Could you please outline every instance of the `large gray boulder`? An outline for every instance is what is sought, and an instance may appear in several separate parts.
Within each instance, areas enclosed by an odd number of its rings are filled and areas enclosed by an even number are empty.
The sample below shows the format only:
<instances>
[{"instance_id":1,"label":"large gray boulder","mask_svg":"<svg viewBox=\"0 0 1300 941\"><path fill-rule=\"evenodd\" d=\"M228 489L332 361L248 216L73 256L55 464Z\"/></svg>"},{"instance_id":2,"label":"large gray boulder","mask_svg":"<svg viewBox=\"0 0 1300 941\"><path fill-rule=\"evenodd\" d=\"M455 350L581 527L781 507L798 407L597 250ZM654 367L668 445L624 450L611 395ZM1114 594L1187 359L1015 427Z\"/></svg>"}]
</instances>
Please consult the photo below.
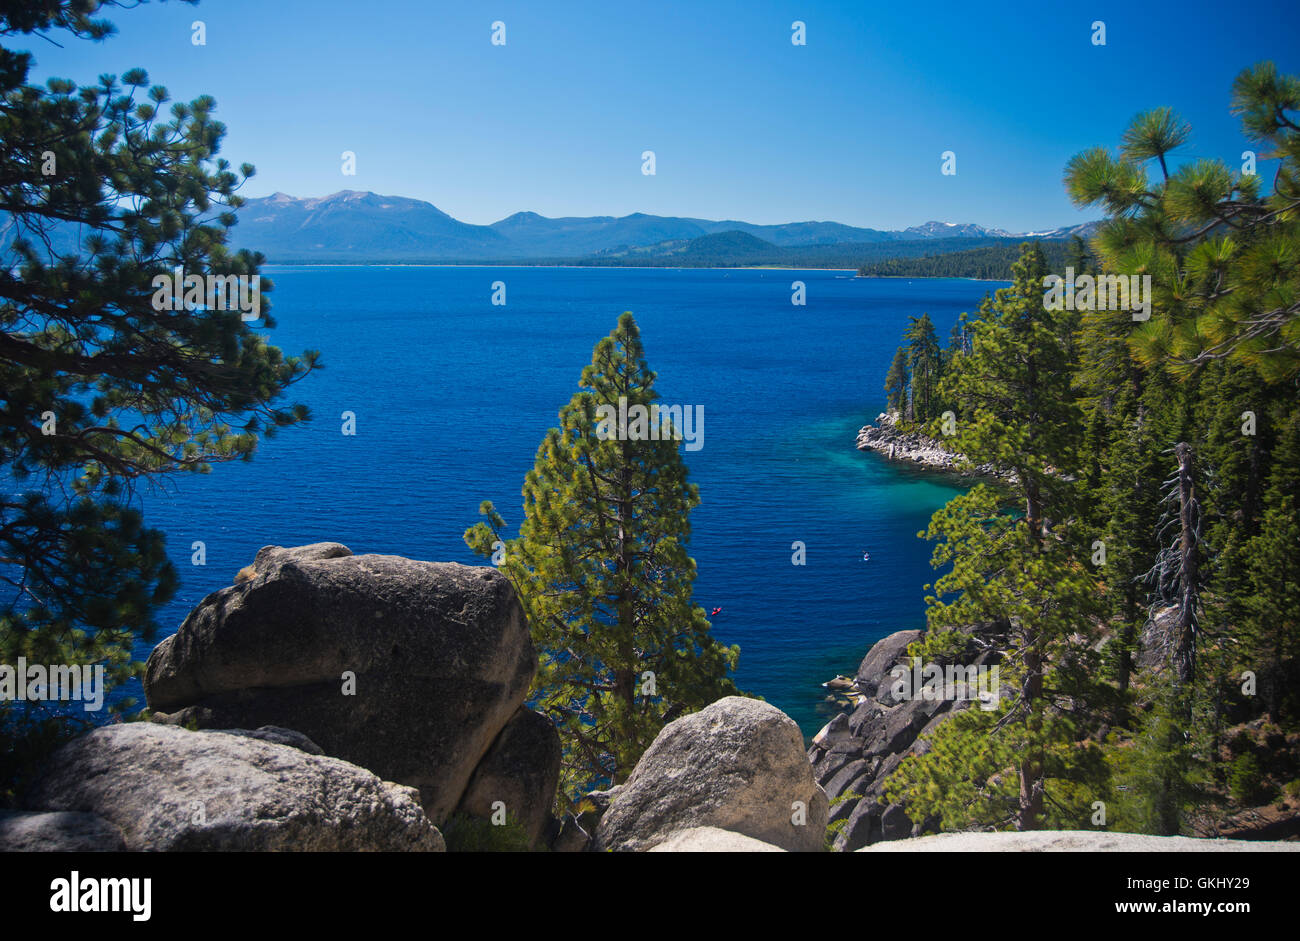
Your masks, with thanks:
<instances>
[{"instance_id":1,"label":"large gray boulder","mask_svg":"<svg viewBox=\"0 0 1300 941\"><path fill-rule=\"evenodd\" d=\"M549 823L561 766L561 743L554 725L547 717L522 707L505 726L475 770L457 810L473 816L491 819L496 803L503 804L507 815L527 831L534 845L540 842Z\"/></svg>"},{"instance_id":2,"label":"large gray boulder","mask_svg":"<svg viewBox=\"0 0 1300 941\"><path fill-rule=\"evenodd\" d=\"M864 695L871 696L876 693L883 680L887 681L889 672L897 662L905 662L907 649L910 644L920 640L925 634L920 630L902 630L894 633L876 642L866 655L859 666L856 676L857 687Z\"/></svg>"},{"instance_id":3,"label":"large gray boulder","mask_svg":"<svg viewBox=\"0 0 1300 941\"><path fill-rule=\"evenodd\" d=\"M842 821L831 847L838 851L852 851L870 843L906 838L938 827L936 819L912 820L904 805L891 805L887 793L891 773L908 757L924 754L930 747L929 740L941 723L972 704L966 700L896 698L896 678L889 673L897 663L909 668L907 646L923 637L922 631L899 631L876 642L860 664L855 682L862 695L852 712L836 715L814 738L807 754L816 778L833 804L834 821ZM936 664L996 665L1008 625L1000 622L987 622L959 627L967 642Z\"/></svg>"},{"instance_id":4,"label":"large gray boulder","mask_svg":"<svg viewBox=\"0 0 1300 941\"><path fill-rule=\"evenodd\" d=\"M62 811L55 812L0 811L0 852L110 852L126 850L122 830L95 814Z\"/></svg>"},{"instance_id":5,"label":"large gray boulder","mask_svg":"<svg viewBox=\"0 0 1300 941\"><path fill-rule=\"evenodd\" d=\"M652 848L648 852L786 852L780 847L740 834L713 827L697 827L688 830L680 831Z\"/></svg>"},{"instance_id":6,"label":"large gray boulder","mask_svg":"<svg viewBox=\"0 0 1300 941\"><path fill-rule=\"evenodd\" d=\"M791 851L814 851L823 849L828 807L826 795L816 783L804 751L802 734L794 721L769 703L741 697L728 697L666 726L646 751L599 821L595 842L596 850L645 851L680 831L700 827L712 827L741 834Z\"/></svg>"},{"instance_id":7,"label":"large gray boulder","mask_svg":"<svg viewBox=\"0 0 1300 941\"><path fill-rule=\"evenodd\" d=\"M92 814L115 826L130 851L444 851L442 836L422 811L415 789L383 781L367 770L337 759L312 755L298 748L238 735L192 731L149 723L128 723L100 728L65 745L54 753L25 802L34 809Z\"/></svg>"},{"instance_id":8,"label":"large gray boulder","mask_svg":"<svg viewBox=\"0 0 1300 941\"><path fill-rule=\"evenodd\" d=\"M265 547L239 583L209 595L189 615L176 634L160 643L149 659L144 683L146 696L159 721L207 729L276 726L300 732L330 755L370 769L382 778L417 787L429 817L439 824L457 805L480 761L522 703L538 663L522 610L507 579L494 569L379 555L355 556L336 542L293 548Z\"/></svg>"}]
</instances>

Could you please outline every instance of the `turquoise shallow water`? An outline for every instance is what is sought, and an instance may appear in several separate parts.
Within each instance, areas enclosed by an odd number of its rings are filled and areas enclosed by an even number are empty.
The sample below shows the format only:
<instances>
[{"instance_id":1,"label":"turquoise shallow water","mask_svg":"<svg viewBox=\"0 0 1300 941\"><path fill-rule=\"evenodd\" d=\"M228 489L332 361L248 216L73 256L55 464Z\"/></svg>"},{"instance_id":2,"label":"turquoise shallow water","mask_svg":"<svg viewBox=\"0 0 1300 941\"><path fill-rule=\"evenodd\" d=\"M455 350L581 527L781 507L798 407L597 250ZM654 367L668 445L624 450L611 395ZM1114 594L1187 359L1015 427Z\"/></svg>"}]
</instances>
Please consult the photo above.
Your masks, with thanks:
<instances>
[{"instance_id":1,"label":"turquoise shallow water","mask_svg":"<svg viewBox=\"0 0 1300 941\"><path fill-rule=\"evenodd\" d=\"M165 530L184 585L161 619L169 632L204 595L227 584L263 545L338 540L355 550L478 564L460 539L482 499L491 499L513 527L522 515L520 489L539 442L573 392L594 343L612 329L621 310L634 311L664 403L703 406L704 448L684 454L703 501L692 517L697 604L724 610L712 620L718 637L742 645L738 682L793 715L809 735L826 720L820 683L837 671L850 671L875 639L922 622L924 582L933 581L928 545L915 537L932 512L958 491L947 481L896 468L854 449L855 432L883 408L883 377L909 316L929 311L943 340L960 310L973 310L990 285L971 281L855 279L842 271L352 267L273 267L274 341L288 352L320 348L326 368L294 387L295 397L313 408L314 422L264 443L254 462L221 466L142 496L148 520ZM807 283L807 307L790 304L793 280ZM193 540L206 542L207 566L189 564ZM507 283L507 306L490 305L494 281ZM357 436L339 433L344 410L356 413ZM794 541L806 543L807 565L791 565Z\"/></svg>"}]
</instances>

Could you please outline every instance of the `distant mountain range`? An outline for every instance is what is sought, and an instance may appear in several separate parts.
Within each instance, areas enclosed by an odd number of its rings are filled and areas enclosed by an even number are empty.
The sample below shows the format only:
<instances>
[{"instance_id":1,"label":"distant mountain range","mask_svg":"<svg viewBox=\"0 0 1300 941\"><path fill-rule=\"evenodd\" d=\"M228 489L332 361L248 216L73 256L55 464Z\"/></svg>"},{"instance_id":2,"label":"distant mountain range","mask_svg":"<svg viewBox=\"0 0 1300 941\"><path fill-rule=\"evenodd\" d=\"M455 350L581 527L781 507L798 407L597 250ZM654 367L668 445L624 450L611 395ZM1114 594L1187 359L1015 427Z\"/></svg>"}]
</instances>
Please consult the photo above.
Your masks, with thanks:
<instances>
[{"instance_id":1,"label":"distant mountain range","mask_svg":"<svg viewBox=\"0 0 1300 941\"><path fill-rule=\"evenodd\" d=\"M463 223L424 201L348 189L322 198L298 198L282 193L247 199L230 234L233 246L261 251L270 263L496 263L718 267L755 265L852 268L884 260L916 258L964 249L1011 244L1026 238L1051 240L1090 234L1096 223L1032 233L1012 233L976 225L934 221L893 232L829 222L799 222L775 225L647 215L548 218L533 212L520 212L487 226ZM72 253L85 233L74 225L53 226L46 232L52 249L59 254ZM13 218L0 214L0 260L7 259L17 231Z\"/></svg>"},{"instance_id":2,"label":"distant mountain range","mask_svg":"<svg viewBox=\"0 0 1300 941\"><path fill-rule=\"evenodd\" d=\"M260 250L271 263L420 261L435 262L514 261L579 261L592 264L700 263L719 264L780 264L784 258L805 263L843 259L855 266L873 258L911 257L936 251L936 240L961 239L964 247L1026 237L1056 239L1090 232L1096 223L1035 233L1012 233L971 224L932 222L896 231L854 227L833 222L802 222L773 225L647 215L548 218L533 212L519 212L485 227L461 222L422 200L347 190L320 198L296 198L283 193L247 199L231 237L236 246Z\"/></svg>"}]
</instances>

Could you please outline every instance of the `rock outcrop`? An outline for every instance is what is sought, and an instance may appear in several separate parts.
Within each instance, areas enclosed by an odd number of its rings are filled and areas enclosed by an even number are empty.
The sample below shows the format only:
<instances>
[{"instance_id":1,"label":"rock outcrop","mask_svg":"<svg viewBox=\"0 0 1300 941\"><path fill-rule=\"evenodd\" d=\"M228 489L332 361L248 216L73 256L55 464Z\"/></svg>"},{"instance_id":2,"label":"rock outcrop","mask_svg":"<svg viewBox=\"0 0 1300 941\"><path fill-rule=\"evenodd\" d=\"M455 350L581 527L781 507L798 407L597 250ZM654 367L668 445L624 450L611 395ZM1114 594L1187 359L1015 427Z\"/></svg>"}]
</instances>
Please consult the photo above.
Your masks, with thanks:
<instances>
[{"instance_id":1,"label":"rock outcrop","mask_svg":"<svg viewBox=\"0 0 1300 941\"><path fill-rule=\"evenodd\" d=\"M786 852L782 848L744 835L714 827L697 827L678 832L651 848L648 852Z\"/></svg>"},{"instance_id":2,"label":"rock outcrop","mask_svg":"<svg viewBox=\"0 0 1300 941\"><path fill-rule=\"evenodd\" d=\"M272 726L263 726L257 729L229 729L215 730L227 734L252 738L299 749L312 755L324 755L323 750L306 736L296 731Z\"/></svg>"},{"instance_id":3,"label":"rock outcrop","mask_svg":"<svg viewBox=\"0 0 1300 941\"><path fill-rule=\"evenodd\" d=\"M440 851L445 848L441 835L423 812L415 789L384 781L368 771L347 762L241 734L199 732L142 722L103 727L68 743L56 751L26 800L29 807L98 817L118 830L126 850L136 851Z\"/></svg>"},{"instance_id":4,"label":"rock outcrop","mask_svg":"<svg viewBox=\"0 0 1300 941\"><path fill-rule=\"evenodd\" d=\"M942 442L916 431L904 431L899 428L897 413L880 413L873 424L862 427L857 435L856 446L858 450L872 450L893 461L912 464L965 477L991 477L1006 476L991 465L983 465L973 468L962 466L965 458L945 447Z\"/></svg>"},{"instance_id":5,"label":"rock outcrop","mask_svg":"<svg viewBox=\"0 0 1300 941\"><path fill-rule=\"evenodd\" d=\"M476 769L521 707L538 662L523 613L508 580L494 569L414 560L385 555L356 555L335 542L292 548L262 548L243 581L205 597L173 636L160 643L149 659L143 685L157 721L206 729L274 726L300 733L329 755L358 765L385 779L418 788L423 805L433 823L441 823L462 801ZM526 795L516 790L509 812L529 817L553 798L549 772L530 777L539 790Z\"/></svg>"},{"instance_id":6,"label":"rock outcrop","mask_svg":"<svg viewBox=\"0 0 1300 941\"><path fill-rule=\"evenodd\" d=\"M924 634L923 630L903 630L891 634L874 644L863 659L856 673L855 682L859 692L869 697L875 697L882 683L888 681L889 671L898 663L906 658L907 648L913 643L922 639Z\"/></svg>"},{"instance_id":7,"label":"rock outcrop","mask_svg":"<svg viewBox=\"0 0 1300 941\"><path fill-rule=\"evenodd\" d=\"M680 831L708 827L729 831L791 851L814 851L823 849L827 811L827 797L814 780L798 726L780 710L762 701L729 696L665 726L600 817L593 847L598 850L645 851L667 840Z\"/></svg>"},{"instance_id":8,"label":"rock outcrop","mask_svg":"<svg viewBox=\"0 0 1300 941\"><path fill-rule=\"evenodd\" d=\"M896 699L892 669L897 665L907 665L907 646L923 637L921 631L899 631L877 642L865 656L855 676L855 688L860 702L851 713L840 713L817 733L807 754L817 780L831 801L829 823L839 824L832 848L847 852L877 842L908 838L934 829L936 822L912 820L904 806L889 802L885 795L888 777L906 757L928 750L926 738L951 712L970 706L970 701L944 697L929 699L920 696ZM966 649L955 654L954 661L975 666L991 666L997 663L997 641L1003 626L987 624L964 629L970 639Z\"/></svg>"},{"instance_id":9,"label":"rock outcrop","mask_svg":"<svg viewBox=\"0 0 1300 941\"><path fill-rule=\"evenodd\" d=\"M1134 666L1139 670L1147 670L1158 673L1163 672L1166 667L1172 644L1170 639L1177 634L1177 625L1181 612L1180 605L1170 605L1153 612L1152 617L1147 620L1139 634L1137 649L1134 659Z\"/></svg>"},{"instance_id":10,"label":"rock outcrop","mask_svg":"<svg viewBox=\"0 0 1300 941\"><path fill-rule=\"evenodd\" d=\"M541 841L551 819L551 808L558 783L561 761L561 743L554 725L548 718L522 707L505 726L476 768L457 808L462 813L490 819L497 803L504 805L508 815L527 831L535 846Z\"/></svg>"},{"instance_id":11,"label":"rock outcrop","mask_svg":"<svg viewBox=\"0 0 1300 941\"><path fill-rule=\"evenodd\" d=\"M1098 831L1032 831L1028 832L976 832L946 833L873 845L858 850L862 852L1126 852L1300 852L1300 843L1250 840L1210 839Z\"/></svg>"},{"instance_id":12,"label":"rock outcrop","mask_svg":"<svg viewBox=\"0 0 1300 941\"><path fill-rule=\"evenodd\" d=\"M126 850L126 845L121 830L96 814L65 811L46 812L0 811L0 852L113 852Z\"/></svg>"}]
</instances>

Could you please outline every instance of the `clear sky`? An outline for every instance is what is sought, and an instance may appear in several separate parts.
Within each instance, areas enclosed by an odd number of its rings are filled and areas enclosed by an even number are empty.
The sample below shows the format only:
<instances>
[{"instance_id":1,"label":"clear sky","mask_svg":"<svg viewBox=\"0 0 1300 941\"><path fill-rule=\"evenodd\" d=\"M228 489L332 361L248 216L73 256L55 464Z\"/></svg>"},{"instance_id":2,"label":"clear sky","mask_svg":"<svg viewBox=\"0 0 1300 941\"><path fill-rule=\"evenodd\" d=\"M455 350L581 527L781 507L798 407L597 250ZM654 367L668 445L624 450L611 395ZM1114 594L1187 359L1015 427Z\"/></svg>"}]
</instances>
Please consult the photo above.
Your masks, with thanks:
<instances>
[{"instance_id":1,"label":"clear sky","mask_svg":"<svg viewBox=\"0 0 1300 941\"><path fill-rule=\"evenodd\" d=\"M55 35L62 49L33 36L7 40L36 54L34 81L56 75L84 83L140 65L176 99L212 94L228 130L223 156L258 167L244 194L317 196L349 188L425 199L463 221L485 224L524 209L550 216L649 213L769 223L822 219L892 230L934 219L1024 231L1080 222L1100 214L1074 210L1061 189L1062 170L1069 157L1090 145L1114 146L1129 118L1144 108L1170 104L1194 125L1189 155L1221 156L1237 167L1248 144L1228 110L1231 80L1246 65L1271 58L1286 72L1300 73L1300 0L1258 0L1234 5L1200 0L984 2L839 2L754 0L675 2L437 2L433 0L210 0L195 7L171 1L106 12L120 32L101 45ZM355 151L357 175L343 176L341 152ZM956 176L941 175L941 153L956 153ZM793 46L791 23L806 23L806 46ZM640 172L645 149L656 152L656 175ZM205 23L206 46L191 44L193 21ZM493 21L505 22L505 46L491 44ZM1094 45L1092 23L1105 23L1106 45Z\"/></svg>"}]
</instances>

